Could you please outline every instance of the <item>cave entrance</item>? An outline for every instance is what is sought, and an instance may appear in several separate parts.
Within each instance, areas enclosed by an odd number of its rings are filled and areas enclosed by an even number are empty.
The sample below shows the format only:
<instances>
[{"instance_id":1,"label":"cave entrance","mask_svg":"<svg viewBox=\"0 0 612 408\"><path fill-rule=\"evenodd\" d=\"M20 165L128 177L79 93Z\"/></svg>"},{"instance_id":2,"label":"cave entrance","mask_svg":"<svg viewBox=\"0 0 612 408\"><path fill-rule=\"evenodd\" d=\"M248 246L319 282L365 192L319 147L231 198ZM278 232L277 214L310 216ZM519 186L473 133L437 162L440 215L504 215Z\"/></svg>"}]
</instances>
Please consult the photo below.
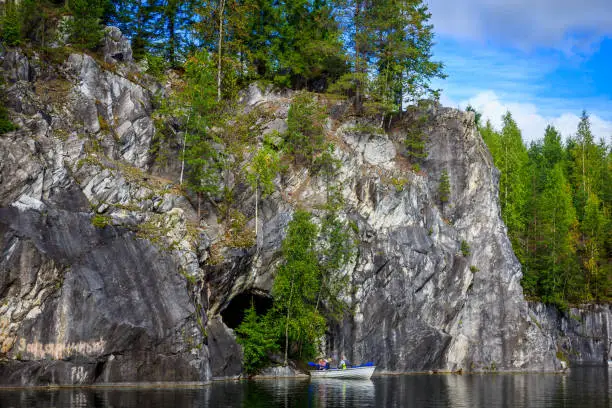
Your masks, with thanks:
<instances>
[{"instance_id":1,"label":"cave entrance","mask_svg":"<svg viewBox=\"0 0 612 408\"><path fill-rule=\"evenodd\" d=\"M239 326L243 319L245 311L253 304L258 315L264 315L272 306L273 302L271 298L252 292L245 292L237 295L232 299L225 309L221 311L221 316L223 321L229 328L234 329Z\"/></svg>"}]
</instances>

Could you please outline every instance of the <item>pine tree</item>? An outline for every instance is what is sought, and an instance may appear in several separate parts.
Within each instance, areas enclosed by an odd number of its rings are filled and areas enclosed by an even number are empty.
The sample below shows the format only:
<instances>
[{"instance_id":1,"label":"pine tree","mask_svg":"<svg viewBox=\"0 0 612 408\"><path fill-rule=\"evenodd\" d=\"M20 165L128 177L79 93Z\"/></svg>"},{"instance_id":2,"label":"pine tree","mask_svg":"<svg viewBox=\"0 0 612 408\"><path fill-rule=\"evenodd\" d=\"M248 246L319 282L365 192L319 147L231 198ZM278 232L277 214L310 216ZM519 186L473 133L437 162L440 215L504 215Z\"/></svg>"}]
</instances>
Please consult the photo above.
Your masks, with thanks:
<instances>
[{"instance_id":1,"label":"pine tree","mask_svg":"<svg viewBox=\"0 0 612 408\"><path fill-rule=\"evenodd\" d=\"M579 220L583 219L587 199L592 187L594 177L593 172L594 168L593 163L594 157L596 153L596 148L591 130L591 126L589 117L586 111L583 111L576 134L575 143L570 151L570 154L573 160L572 167L572 179L574 191L574 200Z\"/></svg>"},{"instance_id":2,"label":"pine tree","mask_svg":"<svg viewBox=\"0 0 612 408\"><path fill-rule=\"evenodd\" d=\"M445 169L441 174L439 182L438 195L440 201L443 206L450 201L450 183L448 173Z\"/></svg>"},{"instance_id":3,"label":"pine tree","mask_svg":"<svg viewBox=\"0 0 612 408\"><path fill-rule=\"evenodd\" d=\"M493 158L495 163L499 170L499 166L497 165L499 158L501 154L501 136L493 127L490 120L487 120L485 126L480 129L480 133L488 148Z\"/></svg>"},{"instance_id":4,"label":"pine tree","mask_svg":"<svg viewBox=\"0 0 612 408\"><path fill-rule=\"evenodd\" d=\"M199 51L191 56L185 64L185 73L186 85L183 92L179 94L178 109L173 113L185 120L185 131L183 160L187 166L187 179L189 188L197 195L198 218L200 214L200 208L202 196L218 193L219 175L219 159L217 150L212 146L215 139L214 134L209 129L211 123L214 119L217 106L216 97L216 86L214 72L210 67L215 65L206 51Z\"/></svg>"},{"instance_id":5,"label":"pine tree","mask_svg":"<svg viewBox=\"0 0 612 408\"><path fill-rule=\"evenodd\" d=\"M545 131L542 147L542 155L547 169L552 169L557 163L562 162L565 158L563 147L560 134L554 126L548 125Z\"/></svg>"},{"instance_id":6,"label":"pine tree","mask_svg":"<svg viewBox=\"0 0 612 408\"><path fill-rule=\"evenodd\" d=\"M583 238L582 243L582 257L586 275L586 280L587 290L590 296L597 301L604 299L609 295L607 292L610 277L603 274L606 269L603 264L608 263L603 253L604 239L605 216L601 210L601 203L599 199L592 191L588 196L584 211L584 217L581 224L581 230Z\"/></svg>"},{"instance_id":7,"label":"pine tree","mask_svg":"<svg viewBox=\"0 0 612 408\"><path fill-rule=\"evenodd\" d=\"M546 186L538 202L539 211L541 219L538 227L541 233L542 241L539 250L535 255L543 259L540 263L541 277L541 286L539 291L543 301L547 303L556 304L563 307L567 301L572 279L571 274L575 253L577 220L572 200L570 186L565 178L562 162L557 162L547 177Z\"/></svg>"},{"instance_id":8,"label":"pine tree","mask_svg":"<svg viewBox=\"0 0 612 408\"><path fill-rule=\"evenodd\" d=\"M346 29L353 52L351 72L342 77L335 91L342 90L354 96L355 106L358 112L362 111L363 98L366 93L370 96L370 102L374 103L375 109L381 110L383 114L401 111L406 102L413 103L420 99L437 97L437 92L429 87L431 78L443 77L441 62L432 62L433 26L428 23L431 16L422 0L412 0L401 2L393 0L350 0L344 3L345 15L349 17Z\"/></svg>"},{"instance_id":9,"label":"pine tree","mask_svg":"<svg viewBox=\"0 0 612 408\"><path fill-rule=\"evenodd\" d=\"M73 18L70 23L70 40L75 46L83 48L94 49L98 47L103 37L103 28L101 24L101 20L107 6L107 0L67 0L67 4L68 8L72 14Z\"/></svg>"},{"instance_id":10,"label":"pine tree","mask_svg":"<svg viewBox=\"0 0 612 408\"><path fill-rule=\"evenodd\" d=\"M287 124L288 128L284 136L285 140L286 149L288 153L292 154L296 162L308 164L312 164L317 154L321 152L325 147L324 122L326 118L324 107L320 105L313 95L307 92L300 92L294 96L288 114Z\"/></svg>"},{"instance_id":11,"label":"pine tree","mask_svg":"<svg viewBox=\"0 0 612 408\"><path fill-rule=\"evenodd\" d=\"M281 2L280 13L283 17L279 29L279 38L273 42L273 51L278 61L278 66L274 75L274 82L279 85L288 86L294 89L307 89L323 91L327 88L327 84L336 80L346 71L346 65L339 27L335 20L335 14L330 1L326 0L297 0Z\"/></svg>"},{"instance_id":12,"label":"pine tree","mask_svg":"<svg viewBox=\"0 0 612 408\"><path fill-rule=\"evenodd\" d=\"M122 32L122 33L130 38L133 53L133 57L137 60L142 59L152 47L152 43L155 35L154 30L155 28L154 23L160 18L159 13L158 6L154 0L111 0L112 6L112 11L108 17L110 23L117 26Z\"/></svg>"},{"instance_id":13,"label":"pine tree","mask_svg":"<svg viewBox=\"0 0 612 408\"><path fill-rule=\"evenodd\" d=\"M524 261L525 245L525 236L526 204L529 192L527 172L528 158L527 151L523 143L520 131L509 111L503 117L504 125L500 136L500 148L499 155L495 163L501 172L500 183L500 200L503 220L508 228L508 233L515 252L520 261Z\"/></svg>"},{"instance_id":14,"label":"pine tree","mask_svg":"<svg viewBox=\"0 0 612 408\"><path fill-rule=\"evenodd\" d=\"M263 318L257 315L254 305L252 303L250 308L245 310L245 315L243 320L239 326L235 329L237 335L236 340L242 346L244 358L243 359L243 364L246 372L250 374L254 374L265 365L268 359L268 353L272 352L278 349L275 336L267 321Z\"/></svg>"}]
</instances>

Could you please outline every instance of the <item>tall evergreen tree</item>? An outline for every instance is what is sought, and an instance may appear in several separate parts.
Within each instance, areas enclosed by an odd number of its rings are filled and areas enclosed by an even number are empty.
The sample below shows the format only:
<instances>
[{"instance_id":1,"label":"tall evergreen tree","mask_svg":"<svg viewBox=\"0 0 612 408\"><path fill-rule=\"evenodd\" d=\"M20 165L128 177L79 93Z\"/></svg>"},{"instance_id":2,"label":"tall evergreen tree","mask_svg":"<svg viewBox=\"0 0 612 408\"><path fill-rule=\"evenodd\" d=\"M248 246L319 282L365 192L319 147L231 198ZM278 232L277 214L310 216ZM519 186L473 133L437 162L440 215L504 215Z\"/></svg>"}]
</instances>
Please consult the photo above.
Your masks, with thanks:
<instances>
[{"instance_id":1,"label":"tall evergreen tree","mask_svg":"<svg viewBox=\"0 0 612 408\"><path fill-rule=\"evenodd\" d=\"M587 199L584 211L584 216L581 224L582 240L582 258L586 274L585 279L589 296L589 300L594 299L598 301L611 295L607 292L610 282L610 276L607 276L609 271L609 265L604 265L610 261L608 260L603 252L605 235L604 228L606 226L605 217L601 209L601 203L598 197L594 193L590 192Z\"/></svg>"},{"instance_id":2,"label":"tall evergreen tree","mask_svg":"<svg viewBox=\"0 0 612 408\"><path fill-rule=\"evenodd\" d=\"M596 148L592 134L590 120L586 111L583 111L581 117L578 127L575 139L575 143L570 150L570 154L573 160L571 171L574 191L574 199L579 219L582 220L587 199L592 187L593 173L593 161Z\"/></svg>"},{"instance_id":3,"label":"tall evergreen tree","mask_svg":"<svg viewBox=\"0 0 612 408\"><path fill-rule=\"evenodd\" d=\"M429 22L431 16L422 0L412 0L399 2L395 0L349 0L343 4L350 18L347 32L350 38L349 44L352 49L352 71L343 77L339 88L352 91L357 109L361 111L363 95L368 93L372 102L376 103L376 108L385 112L396 112L402 110L405 102L412 103L423 98L437 97L437 92L430 88L430 79L443 76L441 63L432 61L433 27Z\"/></svg>"},{"instance_id":4,"label":"tall evergreen tree","mask_svg":"<svg viewBox=\"0 0 612 408\"><path fill-rule=\"evenodd\" d=\"M523 143L520 130L509 111L503 117L503 127L500 137L500 150L495 163L502 173L500 179L500 200L503 218L508 228L508 233L515 252L520 260L524 262L525 247L524 234L526 202L529 194L527 173L528 157L527 151Z\"/></svg>"},{"instance_id":5,"label":"tall evergreen tree","mask_svg":"<svg viewBox=\"0 0 612 408\"><path fill-rule=\"evenodd\" d=\"M98 47L103 37L103 28L101 22L107 6L107 0L67 0L67 4L68 8L72 14L73 18L70 23L70 41L75 45L83 48L94 49Z\"/></svg>"},{"instance_id":6,"label":"tall evergreen tree","mask_svg":"<svg viewBox=\"0 0 612 408\"><path fill-rule=\"evenodd\" d=\"M206 195L213 194L218 191L219 177L219 159L217 150L213 146L216 137L210 130L210 126L214 119L217 106L216 97L216 87L214 73L211 67L215 65L206 51L199 51L190 57L185 64L185 75L186 83L183 91L177 95L177 101L173 114L183 119L185 124L185 132L183 152L183 159L187 166L187 179L189 189L197 195L197 201L198 217L199 219L201 200Z\"/></svg>"},{"instance_id":7,"label":"tall evergreen tree","mask_svg":"<svg viewBox=\"0 0 612 408\"><path fill-rule=\"evenodd\" d=\"M158 10L158 5L155 0L111 0L112 4L110 15L108 17L109 23L115 25L121 29L122 33L128 36L131 40L131 44L134 58L139 59L143 58L146 52L150 50L155 36L155 22L160 18Z\"/></svg>"},{"instance_id":8,"label":"tall evergreen tree","mask_svg":"<svg viewBox=\"0 0 612 408\"><path fill-rule=\"evenodd\" d=\"M322 91L326 89L328 82L334 81L346 71L346 65L339 26L335 20L335 15L331 0L293 0L280 2L280 14L282 18L279 28L279 36L273 43L273 50L278 59L278 66L275 71L274 80L277 84L299 89L305 88Z\"/></svg>"},{"instance_id":9,"label":"tall evergreen tree","mask_svg":"<svg viewBox=\"0 0 612 408\"><path fill-rule=\"evenodd\" d=\"M565 177L561 162L555 164L548 176L545 188L537 204L541 218L539 228L542 238L541 246L535 256L542 258L539 266L542 272L540 293L545 302L560 305L566 304L568 296L568 290L572 279L571 274L575 252L576 238L575 230L577 226L576 214L573 205L570 186Z\"/></svg>"}]
</instances>

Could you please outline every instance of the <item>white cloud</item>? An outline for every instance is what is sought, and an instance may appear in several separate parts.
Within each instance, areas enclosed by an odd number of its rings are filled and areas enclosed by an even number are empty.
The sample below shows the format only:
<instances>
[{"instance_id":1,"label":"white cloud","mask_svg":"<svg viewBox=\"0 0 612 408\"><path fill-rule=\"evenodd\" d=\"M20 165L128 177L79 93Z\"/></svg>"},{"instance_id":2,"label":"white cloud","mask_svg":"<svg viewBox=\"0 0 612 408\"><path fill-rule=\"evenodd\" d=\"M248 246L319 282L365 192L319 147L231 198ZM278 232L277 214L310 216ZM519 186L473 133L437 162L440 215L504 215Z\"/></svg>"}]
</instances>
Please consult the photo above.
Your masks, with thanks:
<instances>
[{"instance_id":1,"label":"white cloud","mask_svg":"<svg viewBox=\"0 0 612 408\"><path fill-rule=\"evenodd\" d=\"M602 37L612 34L612 4L610 0L487 0L426 0L429 6L436 33L462 39L474 40L484 42L495 41L525 50L530 50L540 47L549 47L561 50L567 53L591 53L596 50Z\"/></svg>"},{"instance_id":2,"label":"white cloud","mask_svg":"<svg viewBox=\"0 0 612 408\"><path fill-rule=\"evenodd\" d=\"M456 102L443 95L440 102L444 105L457 107L464 110L468 104L483 114L483 122L489 119L496 129L502 129L502 116L509 110L522 132L523 138L527 144L543 137L546 126L550 124L556 127L561 133L566 138L575 134L580 117L574 113L564 113L554 116L544 116L534 104L503 100L493 91L483 91L468 99ZM590 118L592 132L596 139L605 138L609 144L612 136L612 122L593 114Z\"/></svg>"}]
</instances>

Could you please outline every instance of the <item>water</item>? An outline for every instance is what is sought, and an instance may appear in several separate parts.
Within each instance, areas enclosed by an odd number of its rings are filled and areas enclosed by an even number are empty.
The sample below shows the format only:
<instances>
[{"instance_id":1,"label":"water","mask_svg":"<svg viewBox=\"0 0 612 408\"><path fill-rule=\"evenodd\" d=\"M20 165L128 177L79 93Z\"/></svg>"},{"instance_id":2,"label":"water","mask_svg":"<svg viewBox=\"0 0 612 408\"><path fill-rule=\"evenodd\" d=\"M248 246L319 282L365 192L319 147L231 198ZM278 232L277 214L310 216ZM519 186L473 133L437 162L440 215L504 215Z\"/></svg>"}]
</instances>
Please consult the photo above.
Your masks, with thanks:
<instances>
[{"instance_id":1,"label":"water","mask_svg":"<svg viewBox=\"0 0 612 408\"><path fill-rule=\"evenodd\" d=\"M409 375L374 377L371 381L329 380L310 381L282 380L271 380L215 383L209 386L193 388L159 388L116 389L100 388L46 390L36 389L14 390L0 390L0 407L78 408L83 407L116 408L233 407L257 408L296 407L312 408L325 407L331 408L370 407L388 408L395 407L523 407L612 408L612 370L604 367L579 367L573 369L569 375L543 374L434 375Z\"/></svg>"}]
</instances>

